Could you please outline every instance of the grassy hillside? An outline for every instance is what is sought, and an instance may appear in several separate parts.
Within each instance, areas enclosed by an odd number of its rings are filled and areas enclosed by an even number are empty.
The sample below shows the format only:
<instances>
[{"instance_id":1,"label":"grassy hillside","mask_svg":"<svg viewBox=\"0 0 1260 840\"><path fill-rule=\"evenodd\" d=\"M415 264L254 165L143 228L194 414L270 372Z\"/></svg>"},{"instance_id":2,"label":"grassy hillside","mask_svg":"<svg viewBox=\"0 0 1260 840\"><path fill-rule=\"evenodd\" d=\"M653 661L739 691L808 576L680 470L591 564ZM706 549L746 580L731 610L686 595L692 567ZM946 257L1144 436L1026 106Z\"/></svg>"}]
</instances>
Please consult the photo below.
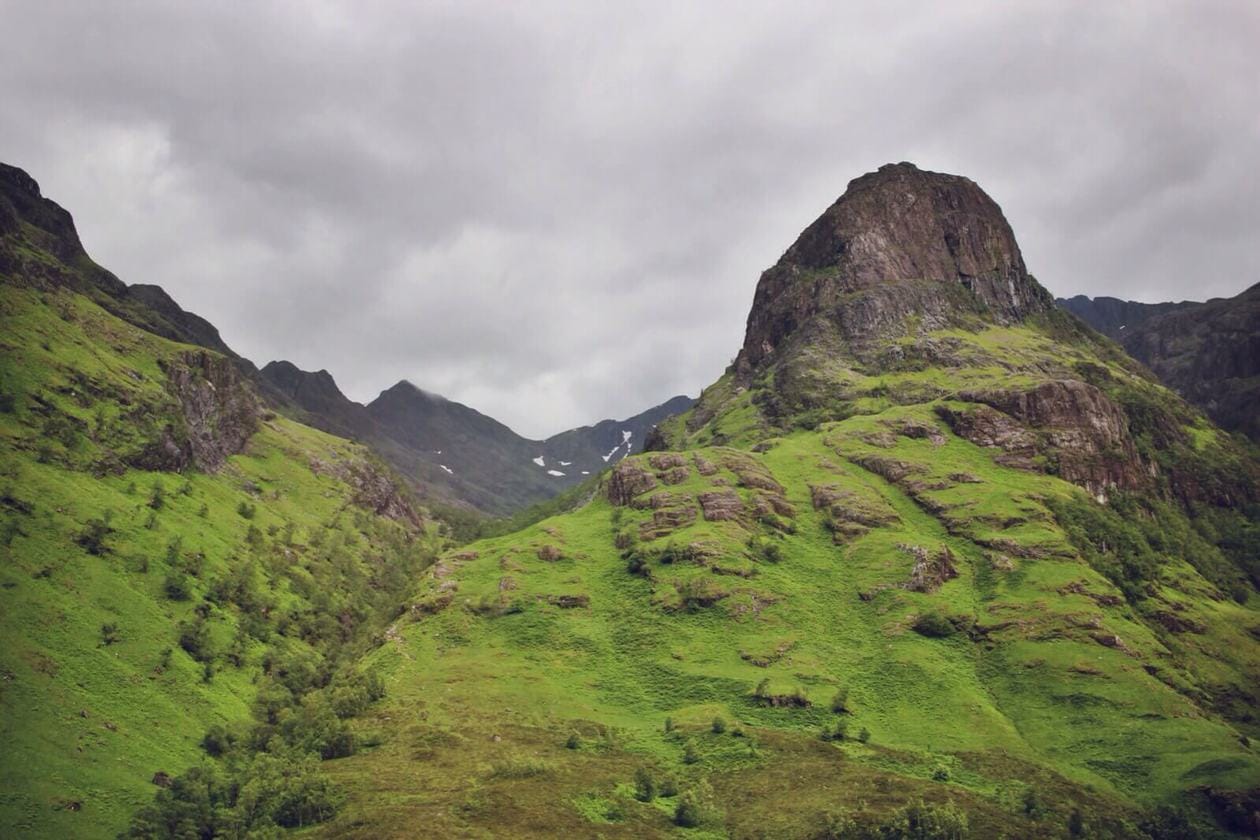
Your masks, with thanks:
<instances>
[{"instance_id":1,"label":"grassy hillside","mask_svg":"<svg viewBox=\"0 0 1260 840\"><path fill-rule=\"evenodd\" d=\"M166 426L181 424L180 407L169 386L169 373L204 351L170 342L118 320L79 293L0 284L0 392L0 744L0 823L6 836L114 836L155 792L154 773L177 774L203 758L200 741L211 725L249 721L259 686L297 661L311 669L313 685L330 681L392 613L412 574L426 563L434 541L418 521L377 516L364 492L383 477L362 448L265 412L242 450L212 473L190 468L182 474L131 468Z\"/></svg>"},{"instance_id":2,"label":"grassy hillside","mask_svg":"<svg viewBox=\"0 0 1260 840\"><path fill-rule=\"evenodd\" d=\"M688 836L777 837L848 836L837 826L889 824L917 799L965 810L973 836L1068 836L1070 824L1099 836L1178 836L1186 828L1160 806L1185 807L1211 831L1207 787L1221 802L1260 783L1260 761L1249 744L1260 669L1258 600L1236 565L1209 538L1211 516L1120 491L1103 505L1041 463L1012 465L1004 450L977 445L953 433L942 416L968 407L956 394L987 384L1035 386L1088 359L1122 388L1165 394L1118 360L1104 360L1088 348L1066 349L1042 328L1008 327L920 336L953 345L967 366L869 376L845 371L846 420L797 417L793 429L762 409L767 396L723 380L671 429L678 451L635 456L612 472L599 497L578 511L449 553L436 565L388 644L370 657L391 688L372 725L390 733L379 749L330 764L352 796L330 836L404 836L418 824L441 836L659 836L673 832L680 801L699 805L700 823ZM1188 414L1185 436L1205 457L1229 460L1206 421ZM678 792L636 800L636 776Z\"/></svg>"}]
</instances>

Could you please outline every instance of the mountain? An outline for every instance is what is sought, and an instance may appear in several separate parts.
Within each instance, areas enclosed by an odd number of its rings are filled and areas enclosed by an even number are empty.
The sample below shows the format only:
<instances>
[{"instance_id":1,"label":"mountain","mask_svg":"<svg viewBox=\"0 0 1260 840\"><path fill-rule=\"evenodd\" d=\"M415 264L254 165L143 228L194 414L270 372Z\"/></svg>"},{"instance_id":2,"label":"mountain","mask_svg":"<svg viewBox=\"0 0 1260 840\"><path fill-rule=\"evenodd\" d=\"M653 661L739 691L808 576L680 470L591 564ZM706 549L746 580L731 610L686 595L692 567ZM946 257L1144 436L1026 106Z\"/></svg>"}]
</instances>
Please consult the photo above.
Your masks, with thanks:
<instances>
[{"instance_id":1,"label":"mountain","mask_svg":"<svg viewBox=\"0 0 1260 840\"><path fill-rule=\"evenodd\" d=\"M419 824L436 836L662 836L691 825L712 837L1215 836L1256 831L1260 765L1251 740L1260 734L1259 465L1246 450L1103 337L1062 311L1028 271L1000 207L971 181L901 163L861 177L760 277L738 359L689 411L660 423L650 450L619 460L587 503L519 531L450 550L420 579L408 607L364 664L383 676L389 693L365 723L389 734L373 750L328 764L351 799L327 829L332 836L405 836Z\"/></svg>"},{"instance_id":2,"label":"mountain","mask_svg":"<svg viewBox=\"0 0 1260 840\"><path fill-rule=\"evenodd\" d=\"M1095 329L1114 340L1121 341L1126 332L1137 328L1147 320L1168 313L1198 307L1200 303L1195 301L1165 302L1152 304L1134 301L1126 301L1112 297L1102 296L1093 298L1083 295L1078 295L1068 299L1056 299L1056 304L1079 317Z\"/></svg>"},{"instance_id":3,"label":"mountain","mask_svg":"<svg viewBox=\"0 0 1260 840\"><path fill-rule=\"evenodd\" d=\"M690 407L692 400L682 395L625 420L605 420L593 426L570 430L541 441L524 438L503 424L467 406L423 390L405 381L395 384L365 407L344 397L327 371L305 372L288 362L273 362L262 368L262 378L300 409L299 418L319 428L368 443L398 470L415 480L419 493L435 500L468 503L485 512L502 516L557 495L636 450L657 423Z\"/></svg>"},{"instance_id":4,"label":"mountain","mask_svg":"<svg viewBox=\"0 0 1260 840\"><path fill-rule=\"evenodd\" d=\"M330 812L337 799L315 756L349 753L358 747L349 723L379 692L379 682L354 664L393 618L417 575L444 545L428 512L416 505L404 485L365 448L276 414L250 365L231 353L210 324L185 312L156 286L127 286L87 257L68 212L42 196L36 182L19 169L0 165L0 835L7 837L112 837L134 824L138 836L188 836L179 822L145 823L145 807L196 777L203 791L242 791L251 808L232 817L237 835L311 822ZM239 741L269 745L227 771L199 768L177 781L181 774Z\"/></svg>"},{"instance_id":5,"label":"mountain","mask_svg":"<svg viewBox=\"0 0 1260 840\"><path fill-rule=\"evenodd\" d=\"M1120 343L1130 354L1151 369L1162 382L1205 411L1221 428L1242 433L1260 443L1260 283L1229 299L1215 299L1202 303L1191 302L1148 304L1079 296L1059 304Z\"/></svg>"}]
</instances>

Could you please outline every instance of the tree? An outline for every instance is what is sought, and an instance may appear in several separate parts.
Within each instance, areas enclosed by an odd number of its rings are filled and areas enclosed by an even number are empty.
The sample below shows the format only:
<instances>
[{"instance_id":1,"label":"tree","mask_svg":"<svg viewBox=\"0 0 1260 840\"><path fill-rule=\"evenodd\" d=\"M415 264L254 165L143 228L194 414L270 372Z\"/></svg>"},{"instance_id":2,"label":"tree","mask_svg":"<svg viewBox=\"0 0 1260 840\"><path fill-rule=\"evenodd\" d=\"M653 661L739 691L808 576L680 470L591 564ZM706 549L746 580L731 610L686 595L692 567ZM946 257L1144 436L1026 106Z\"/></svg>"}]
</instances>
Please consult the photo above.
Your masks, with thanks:
<instances>
[{"instance_id":1,"label":"tree","mask_svg":"<svg viewBox=\"0 0 1260 840\"><path fill-rule=\"evenodd\" d=\"M654 800L656 796L656 785L652 775L646 768L641 767L636 770L635 781L635 797L638 801L645 802L650 802Z\"/></svg>"},{"instance_id":2,"label":"tree","mask_svg":"<svg viewBox=\"0 0 1260 840\"><path fill-rule=\"evenodd\" d=\"M117 625L113 623L106 623L101 626L101 634L102 644L106 646L112 645L120 640Z\"/></svg>"}]
</instances>

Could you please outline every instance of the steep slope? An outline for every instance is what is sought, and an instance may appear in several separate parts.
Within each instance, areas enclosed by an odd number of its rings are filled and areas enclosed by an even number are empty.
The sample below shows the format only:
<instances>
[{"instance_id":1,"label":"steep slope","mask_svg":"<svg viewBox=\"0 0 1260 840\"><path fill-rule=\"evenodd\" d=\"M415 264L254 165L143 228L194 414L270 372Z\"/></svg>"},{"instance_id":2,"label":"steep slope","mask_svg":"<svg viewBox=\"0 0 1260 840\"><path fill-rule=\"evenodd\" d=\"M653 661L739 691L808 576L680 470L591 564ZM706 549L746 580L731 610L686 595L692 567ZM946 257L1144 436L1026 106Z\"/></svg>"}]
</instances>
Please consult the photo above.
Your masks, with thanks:
<instances>
[{"instance_id":1,"label":"steep slope","mask_svg":"<svg viewBox=\"0 0 1260 840\"><path fill-rule=\"evenodd\" d=\"M351 664L393 615L414 574L430 561L439 543L401 485L365 449L270 412L236 358L227 354L212 326L190 318L154 287L124 287L84 254L68 214L43 198L26 175L5 167L0 176L20 191L0 193L0 511L0 836L114 837L153 796L186 785L177 775L204 760L203 736L219 727L218 749L240 738L273 750L253 761L242 744L231 778L253 790L249 815L224 802L217 817L247 831L318 818L335 800L307 755L355 748L341 716L358 712L357 693L367 685ZM197 337L201 347L171 340L170 335Z\"/></svg>"},{"instance_id":2,"label":"steep slope","mask_svg":"<svg viewBox=\"0 0 1260 840\"><path fill-rule=\"evenodd\" d=\"M1260 283L1229 299L1215 299L1202 303L1159 304L1151 305L1122 302L1126 314L1141 306L1142 317L1123 329L1103 330L1135 358L1151 369L1165 384L1202 409L1225 430L1240 432L1260 443ZM1076 297L1065 306L1094 326L1099 314L1113 308L1109 299L1095 299L1090 306L1081 305Z\"/></svg>"},{"instance_id":3,"label":"steep slope","mask_svg":"<svg viewBox=\"0 0 1260 840\"><path fill-rule=\"evenodd\" d=\"M970 181L898 164L860 178L760 280L739 359L688 413L661 424L656 450L619 461L588 505L521 531L449 552L428 574L389 644L370 657L392 690L377 720L392 733L377 751L333 763L352 800L332 836L405 836L417 825L442 836L660 836L697 823L711 836L858 836L860 826L905 838L909 821L968 822L973 836L1189 837L1190 828L1253 830L1260 761L1253 752L1260 673L1258 465L1232 441L1106 341L1060 312L1027 271L1001 210Z\"/></svg>"},{"instance_id":4,"label":"steep slope","mask_svg":"<svg viewBox=\"0 0 1260 840\"><path fill-rule=\"evenodd\" d=\"M690 407L692 400L681 395L623 421L605 420L593 426L570 430L541 441L524 438L505 425L465 405L419 389L407 381L397 383L365 407L344 397L327 371L305 372L288 362L271 362L261 370L263 379L299 409L299 418L321 429L367 442L398 470L415 480L420 495L435 501L470 504L487 513L505 515L553 497L642 447L646 436L657 423Z\"/></svg>"}]
</instances>

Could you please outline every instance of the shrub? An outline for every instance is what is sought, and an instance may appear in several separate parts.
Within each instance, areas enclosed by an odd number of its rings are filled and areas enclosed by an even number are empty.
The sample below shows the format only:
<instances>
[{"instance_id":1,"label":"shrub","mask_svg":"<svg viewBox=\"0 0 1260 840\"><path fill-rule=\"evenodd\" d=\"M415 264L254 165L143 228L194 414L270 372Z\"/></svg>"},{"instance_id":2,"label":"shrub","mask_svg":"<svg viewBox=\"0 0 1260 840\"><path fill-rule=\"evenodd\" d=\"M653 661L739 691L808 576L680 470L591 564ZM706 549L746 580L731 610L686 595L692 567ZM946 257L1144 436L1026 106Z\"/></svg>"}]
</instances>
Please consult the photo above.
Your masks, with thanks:
<instances>
[{"instance_id":1,"label":"shrub","mask_svg":"<svg viewBox=\"0 0 1260 840\"><path fill-rule=\"evenodd\" d=\"M661 780L658 792L660 797L667 798L676 797L678 793L677 782L673 776L666 776Z\"/></svg>"},{"instance_id":2,"label":"shrub","mask_svg":"<svg viewBox=\"0 0 1260 840\"><path fill-rule=\"evenodd\" d=\"M964 840L968 837L969 829L966 815L951 803L943 805L925 805L921 800L900 809L881 826L882 837L892 840Z\"/></svg>"},{"instance_id":3,"label":"shrub","mask_svg":"<svg viewBox=\"0 0 1260 840\"><path fill-rule=\"evenodd\" d=\"M834 695L831 702L831 707L832 711L838 714L845 714L851 711L848 705L849 689L842 687Z\"/></svg>"},{"instance_id":4,"label":"shrub","mask_svg":"<svg viewBox=\"0 0 1260 840\"><path fill-rule=\"evenodd\" d=\"M684 747L683 762L689 765L698 763L700 758L693 742L688 741Z\"/></svg>"},{"instance_id":5,"label":"shrub","mask_svg":"<svg viewBox=\"0 0 1260 840\"><path fill-rule=\"evenodd\" d=\"M577 750L581 748L581 740L579 734L573 731L568 737L565 744L566 749Z\"/></svg>"},{"instance_id":6,"label":"shrub","mask_svg":"<svg viewBox=\"0 0 1260 840\"><path fill-rule=\"evenodd\" d=\"M650 772L645 768L640 767L636 772L635 779L635 791L634 795L637 800L641 802L650 802L654 800L656 796L656 787L655 782Z\"/></svg>"},{"instance_id":7,"label":"shrub","mask_svg":"<svg viewBox=\"0 0 1260 840\"><path fill-rule=\"evenodd\" d=\"M664 721L664 731L668 733L672 732L674 728L674 724L672 718L667 716Z\"/></svg>"},{"instance_id":8,"label":"shrub","mask_svg":"<svg viewBox=\"0 0 1260 840\"><path fill-rule=\"evenodd\" d=\"M1031 787L1026 789L1022 797L1022 808L1026 816L1031 819L1038 820L1044 815L1044 809L1035 790Z\"/></svg>"},{"instance_id":9,"label":"shrub","mask_svg":"<svg viewBox=\"0 0 1260 840\"><path fill-rule=\"evenodd\" d=\"M206 732L201 741L201 747L207 754L213 757L219 757L230 751L235 744L236 740L234 735L221 725L214 725Z\"/></svg>"},{"instance_id":10,"label":"shrub","mask_svg":"<svg viewBox=\"0 0 1260 840\"><path fill-rule=\"evenodd\" d=\"M244 519L251 520L256 516L256 506L241 500L237 507L237 513Z\"/></svg>"},{"instance_id":11,"label":"shrub","mask_svg":"<svg viewBox=\"0 0 1260 840\"><path fill-rule=\"evenodd\" d=\"M708 782L702 780L699 784L685 792L680 796L676 805L674 815L674 822L678 827L693 828L712 821L717 816L712 802L713 798L712 790Z\"/></svg>"},{"instance_id":12,"label":"shrub","mask_svg":"<svg viewBox=\"0 0 1260 840\"><path fill-rule=\"evenodd\" d=\"M178 641L180 647L196 660L203 662L209 662L213 657L209 633L204 619L199 618L192 621L185 621L180 623Z\"/></svg>"},{"instance_id":13,"label":"shrub","mask_svg":"<svg viewBox=\"0 0 1260 840\"><path fill-rule=\"evenodd\" d=\"M943 638L952 635L955 631L955 627L945 616L935 612L929 612L919 616L913 624L913 630L923 636L930 638Z\"/></svg>"},{"instance_id":14,"label":"shrub","mask_svg":"<svg viewBox=\"0 0 1260 840\"><path fill-rule=\"evenodd\" d=\"M100 632L103 645L108 646L120 641L117 625L113 623L106 623L101 626Z\"/></svg>"},{"instance_id":15,"label":"shrub","mask_svg":"<svg viewBox=\"0 0 1260 840\"><path fill-rule=\"evenodd\" d=\"M92 518L85 523L83 529L76 538L76 542L90 554L99 556L107 553L109 549L105 539L114 531L103 518Z\"/></svg>"},{"instance_id":16,"label":"shrub","mask_svg":"<svg viewBox=\"0 0 1260 840\"><path fill-rule=\"evenodd\" d=\"M934 769L932 776L933 780L939 782L947 782L950 778L950 772L948 768L943 766L939 766Z\"/></svg>"},{"instance_id":17,"label":"shrub","mask_svg":"<svg viewBox=\"0 0 1260 840\"><path fill-rule=\"evenodd\" d=\"M844 719L840 719L830 726L824 726L820 734L820 738L825 741L842 741L846 739L848 734L848 721Z\"/></svg>"},{"instance_id":18,"label":"shrub","mask_svg":"<svg viewBox=\"0 0 1260 840\"><path fill-rule=\"evenodd\" d=\"M859 731L858 740L864 744L869 742L871 735L870 730L864 727Z\"/></svg>"},{"instance_id":19,"label":"shrub","mask_svg":"<svg viewBox=\"0 0 1260 840\"><path fill-rule=\"evenodd\" d=\"M160 480L154 484L148 504L153 510L159 510L163 508L165 504L165 490L163 485Z\"/></svg>"},{"instance_id":20,"label":"shrub","mask_svg":"<svg viewBox=\"0 0 1260 840\"><path fill-rule=\"evenodd\" d=\"M1074 808L1070 814L1067 823L1068 834L1073 838L1085 836L1085 825L1083 817L1079 809Z\"/></svg>"},{"instance_id":21,"label":"shrub","mask_svg":"<svg viewBox=\"0 0 1260 840\"><path fill-rule=\"evenodd\" d=\"M168 599L176 601L185 601L191 598L191 590L187 574L179 569L170 569L167 573L163 585L163 591Z\"/></svg>"},{"instance_id":22,"label":"shrub","mask_svg":"<svg viewBox=\"0 0 1260 840\"><path fill-rule=\"evenodd\" d=\"M713 719L711 726L712 732L716 734L723 734L727 728L726 723L722 717L718 716Z\"/></svg>"}]
</instances>

